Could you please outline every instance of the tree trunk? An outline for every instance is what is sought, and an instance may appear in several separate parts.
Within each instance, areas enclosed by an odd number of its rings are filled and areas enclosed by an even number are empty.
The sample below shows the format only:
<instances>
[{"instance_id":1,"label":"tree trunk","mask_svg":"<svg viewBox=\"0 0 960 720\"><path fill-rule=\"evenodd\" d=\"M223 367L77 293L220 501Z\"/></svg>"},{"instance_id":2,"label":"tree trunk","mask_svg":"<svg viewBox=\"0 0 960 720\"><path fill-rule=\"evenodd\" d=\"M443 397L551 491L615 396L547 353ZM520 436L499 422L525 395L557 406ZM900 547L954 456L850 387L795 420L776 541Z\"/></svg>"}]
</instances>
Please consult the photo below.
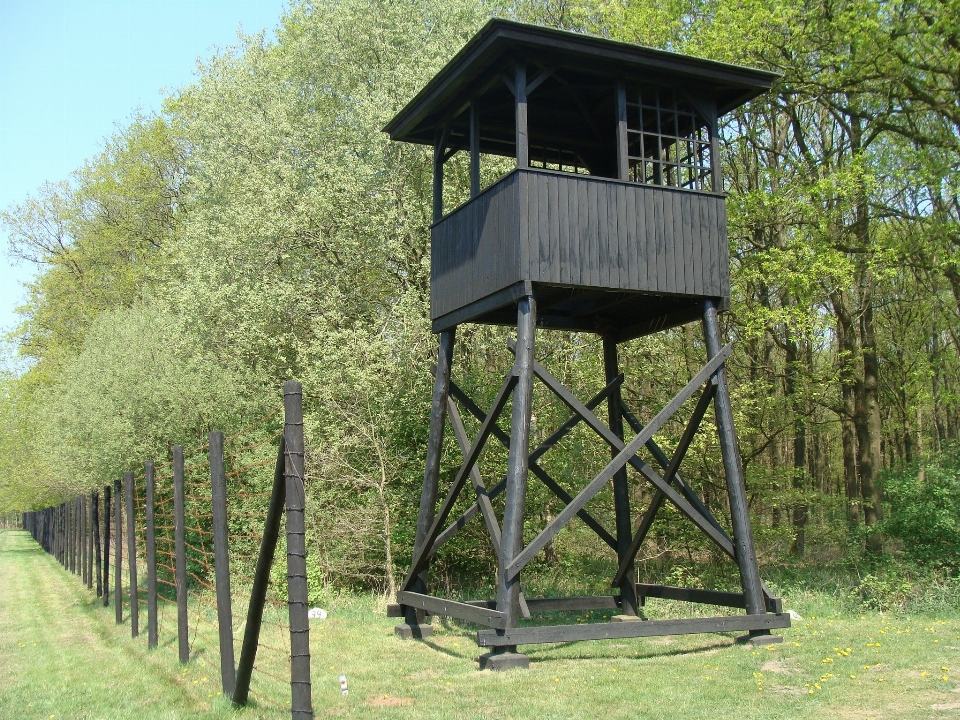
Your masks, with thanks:
<instances>
[{"instance_id":1,"label":"tree trunk","mask_svg":"<svg viewBox=\"0 0 960 720\"><path fill-rule=\"evenodd\" d=\"M837 323L838 362L842 405L841 418L841 436L847 516L847 521L851 528L857 528L861 521L861 496L857 460L857 438L854 420L856 413L856 394L855 373L856 359L858 355L857 338L845 294L840 291L835 291L830 295Z\"/></svg>"}]
</instances>

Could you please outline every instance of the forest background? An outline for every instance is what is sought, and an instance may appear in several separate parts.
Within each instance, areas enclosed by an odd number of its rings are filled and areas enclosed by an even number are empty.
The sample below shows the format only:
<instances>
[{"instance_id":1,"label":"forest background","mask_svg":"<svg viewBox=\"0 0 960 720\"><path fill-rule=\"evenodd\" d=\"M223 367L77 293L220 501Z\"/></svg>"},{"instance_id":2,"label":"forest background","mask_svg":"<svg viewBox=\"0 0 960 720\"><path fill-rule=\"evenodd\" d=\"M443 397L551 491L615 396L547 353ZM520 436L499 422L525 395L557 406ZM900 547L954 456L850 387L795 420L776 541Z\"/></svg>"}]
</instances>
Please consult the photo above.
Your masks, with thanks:
<instances>
[{"instance_id":1,"label":"forest background","mask_svg":"<svg viewBox=\"0 0 960 720\"><path fill-rule=\"evenodd\" d=\"M491 16L502 16L777 71L774 90L725 117L721 130L733 282L732 309L722 319L735 351L728 365L750 504L762 567L834 568L831 581L868 605L908 604L935 586L954 604L960 603L960 354L960 3L955 0L642 0L636 1L320 0L290 3L272 41L250 36L202 64L194 83L171 94L158 114L135 116L66 181L48 184L0 216L12 257L40 267L12 338L21 358L0 378L0 513L49 506L168 456L171 444L196 446L211 428L233 433L276 407L284 378L302 380L306 393L309 561L314 593L369 589L390 594L412 551L436 347L428 319L431 150L390 142L380 129ZM621 351L625 399L641 419L656 413L705 361L700 328L691 325L629 342ZM644 577L693 584L730 584L708 545L675 513L664 514L638 558ZM616 565L597 538L574 523L533 564L533 584L601 587ZM454 379L483 404L491 399L510 361L507 329L468 325L460 330ZM599 337L540 332L537 356L584 398L603 386ZM489 588L496 562L480 525L462 532L433 565L443 584ZM573 492L609 461L609 449L586 432L574 433L542 461L552 475ZM684 475L720 519L727 515L716 432L709 426L699 433L684 463ZM537 391L534 443L566 419L566 408ZM562 507L544 488L530 484L528 534ZM447 210L469 197L464 157L448 163ZM592 513L612 528L613 496L604 491L589 505ZM639 514L654 495L633 476L632 505ZM508 168L500 158L482 158L484 185ZM659 444L672 449L683 429L679 420L658 433ZM499 477L504 457L491 451L479 467ZM448 432L445 478L456 472L457 447Z\"/></svg>"}]
</instances>

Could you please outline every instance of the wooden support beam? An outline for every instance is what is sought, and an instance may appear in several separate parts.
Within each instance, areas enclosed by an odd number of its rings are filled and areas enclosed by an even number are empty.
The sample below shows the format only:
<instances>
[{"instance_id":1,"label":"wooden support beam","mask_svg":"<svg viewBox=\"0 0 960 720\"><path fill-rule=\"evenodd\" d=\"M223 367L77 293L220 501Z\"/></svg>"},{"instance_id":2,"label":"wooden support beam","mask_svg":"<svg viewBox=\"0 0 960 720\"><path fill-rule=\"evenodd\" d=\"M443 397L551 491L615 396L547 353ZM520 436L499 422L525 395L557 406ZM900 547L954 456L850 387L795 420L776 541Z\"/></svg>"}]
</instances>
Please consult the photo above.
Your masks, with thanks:
<instances>
[{"instance_id":1,"label":"wooden support beam","mask_svg":"<svg viewBox=\"0 0 960 720\"><path fill-rule=\"evenodd\" d=\"M448 527L438 534L428 554L428 559L432 557L435 553L473 518L480 513L480 506L476 501L465 511L452 522ZM487 493L487 497L491 500L501 493L506 486L506 481L502 480L490 489Z\"/></svg>"},{"instance_id":2,"label":"wooden support beam","mask_svg":"<svg viewBox=\"0 0 960 720\"><path fill-rule=\"evenodd\" d=\"M684 497L706 517L717 530L732 543L731 539L726 531L715 518L711 512L685 481L679 471L676 472L675 479ZM671 460L652 438L646 445L647 449L662 468L666 470ZM621 398L621 404L623 416L631 427L634 433L640 433L644 427Z\"/></svg>"},{"instance_id":3,"label":"wooden support beam","mask_svg":"<svg viewBox=\"0 0 960 720\"><path fill-rule=\"evenodd\" d=\"M743 593L678 587L650 584L636 584L636 591L642 606L645 598L655 598L746 609L746 604ZM782 614L782 602L780 598L766 598L765 602L768 613Z\"/></svg>"},{"instance_id":4,"label":"wooden support beam","mask_svg":"<svg viewBox=\"0 0 960 720\"><path fill-rule=\"evenodd\" d=\"M535 90L556 71L556 67L552 66L541 69L541 71L534 79L527 83L526 88L526 95L529 96Z\"/></svg>"},{"instance_id":5,"label":"wooden support beam","mask_svg":"<svg viewBox=\"0 0 960 720\"><path fill-rule=\"evenodd\" d=\"M476 197L480 192L480 142L479 109L475 98L470 104L469 129L470 155L470 176L471 198Z\"/></svg>"},{"instance_id":6,"label":"wooden support beam","mask_svg":"<svg viewBox=\"0 0 960 720\"><path fill-rule=\"evenodd\" d=\"M477 644L482 647L512 646L543 643L551 643L688 634L753 631L785 628L790 626L789 614L764 614L690 619L600 623L590 623L574 625L512 628L498 632L482 630L477 632Z\"/></svg>"},{"instance_id":7,"label":"wooden support beam","mask_svg":"<svg viewBox=\"0 0 960 720\"><path fill-rule=\"evenodd\" d=\"M428 554L457 499L467 477L477 460L517 381L517 377L512 369L503 382L490 411L487 415L449 490L448 494L425 536L423 544L416 550L411 567L401 586L401 590L408 590L428 559Z\"/></svg>"},{"instance_id":8,"label":"wooden support beam","mask_svg":"<svg viewBox=\"0 0 960 720\"><path fill-rule=\"evenodd\" d=\"M527 84L526 62L520 59L515 62L514 92L515 98L516 146L516 166L522 168L529 167L528 111L526 90Z\"/></svg>"},{"instance_id":9,"label":"wooden support beam","mask_svg":"<svg viewBox=\"0 0 960 720\"><path fill-rule=\"evenodd\" d=\"M693 439L714 396L716 387L712 382L707 384L681 437L676 449L663 477L664 482L669 485L673 482L680 464L685 456L688 448ZM641 520L628 548L620 561L618 569L611 587L618 587L631 569L633 561L649 530L656 515L664 501L665 497L664 493L658 490L649 507Z\"/></svg>"},{"instance_id":10,"label":"wooden support beam","mask_svg":"<svg viewBox=\"0 0 960 720\"><path fill-rule=\"evenodd\" d=\"M716 535L716 530L691 506L644 463L640 464L635 454L660 428L722 365L731 352L731 347L727 345L664 407L645 429L626 446L581 403L538 363L534 361L534 372L543 381L608 442L618 450L618 454L550 524L504 569L512 578L587 504L624 464L630 462L648 477L658 489L662 490L676 507L711 536Z\"/></svg>"},{"instance_id":11,"label":"wooden support beam","mask_svg":"<svg viewBox=\"0 0 960 720\"><path fill-rule=\"evenodd\" d=\"M526 603L531 614L536 613L570 611L618 609L621 603L620 597L615 595L598 596L564 597L556 598L527 598ZM473 606L490 609L496 609L496 600L469 600L462 603ZM387 617L403 617L402 607L399 603L387 604ZM427 615L433 614L427 611Z\"/></svg>"},{"instance_id":12,"label":"wooden support beam","mask_svg":"<svg viewBox=\"0 0 960 720\"><path fill-rule=\"evenodd\" d=\"M407 591L401 591L397 593L398 603L402 606L411 606L428 612L433 615L443 615L448 616L498 629L505 628L505 613L484 607L429 596Z\"/></svg>"},{"instance_id":13,"label":"wooden support beam","mask_svg":"<svg viewBox=\"0 0 960 720\"><path fill-rule=\"evenodd\" d=\"M583 419L575 414L563 424L560 428L544 441L529 456L529 469L558 497L568 504L573 499L536 461L553 447ZM587 510L581 510L576 515L612 548L616 550L616 540ZM479 419L483 419L483 412L456 384L451 382L450 393L472 414ZM624 376L620 374L609 382L605 388L585 405L592 409L609 397L623 382ZM509 436L498 427L492 432L504 446L509 448Z\"/></svg>"},{"instance_id":14,"label":"wooden support beam","mask_svg":"<svg viewBox=\"0 0 960 720\"><path fill-rule=\"evenodd\" d=\"M500 550L501 530L481 475L475 463L470 472L470 478L477 496L477 504L481 512L493 545L496 556L500 557ZM470 443L458 409L452 399L448 395L447 400L447 415L464 458L470 450Z\"/></svg>"}]
</instances>

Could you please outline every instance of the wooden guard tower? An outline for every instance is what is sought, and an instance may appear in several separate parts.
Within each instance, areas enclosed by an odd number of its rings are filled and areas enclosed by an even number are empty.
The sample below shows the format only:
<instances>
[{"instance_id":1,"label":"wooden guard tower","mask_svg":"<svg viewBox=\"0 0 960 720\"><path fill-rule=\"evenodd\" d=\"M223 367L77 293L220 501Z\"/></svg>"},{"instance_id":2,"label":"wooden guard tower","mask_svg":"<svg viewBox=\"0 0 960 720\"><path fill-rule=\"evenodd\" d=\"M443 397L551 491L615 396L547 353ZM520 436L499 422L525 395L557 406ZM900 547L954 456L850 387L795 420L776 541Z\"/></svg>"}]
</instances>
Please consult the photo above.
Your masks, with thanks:
<instances>
[{"instance_id":1,"label":"wooden guard tower","mask_svg":"<svg viewBox=\"0 0 960 720\"><path fill-rule=\"evenodd\" d=\"M717 315L728 307L730 290L726 222L717 144L717 118L768 89L776 75L587 36L499 20L490 21L385 128L393 140L431 145L434 151L431 299L432 330L440 335L424 479L412 564L389 614L406 620L396 630L403 637L429 635L424 615L448 615L491 628L478 632L478 645L491 648L480 665L495 669L527 666L518 645L579 640L743 630L743 641L777 642L770 629L789 627L789 618L759 577L724 367L731 346L721 346ZM693 321L702 322L709 363L645 426L629 410L621 398L617 343ZM720 592L635 583L633 560L663 502L670 502L739 565L743 592ZM525 599L521 590L522 568L577 515L615 552L619 566L607 597ZM476 514L485 522L498 557L497 598L461 603L429 595L428 566L437 550ZM467 322L516 326L515 361L486 413L451 380L456 327ZM588 331L602 335L606 386L587 403L578 399L535 358L536 330ZM711 402L715 408L732 523L731 537L680 475L679 465ZM612 461L573 498L539 464L540 457L581 421L610 445ZM742 608L747 613L711 618L631 622L647 596ZM567 404L573 416L536 449L529 448L532 393L535 377ZM523 542L525 494L531 472L567 505L526 547ZM619 622L539 627L517 625L533 611L620 608ZM471 200L444 215L443 164L461 149L470 155ZM464 460L437 508L441 448L446 421L450 421ZM676 449L669 455L652 440L655 433L690 397L700 396ZM487 488L475 464L486 443L492 440L509 448L505 480ZM627 464L655 487L656 496L635 527L629 504ZM613 484L616 528L609 532L584 507L609 481ZM516 157L516 168L485 188L480 187L480 153ZM475 503L459 517L450 518L456 499L467 485L476 495ZM460 410L473 414L482 424L472 441L465 432ZM512 420L509 436L496 421L512 395ZM505 494L502 520L496 516L490 499ZM593 412L600 403L608 410L605 424ZM655 469L638 454L644 449L659 467ZM636 434L624 439L624 421Z\"/></svg>"}]
</instances>

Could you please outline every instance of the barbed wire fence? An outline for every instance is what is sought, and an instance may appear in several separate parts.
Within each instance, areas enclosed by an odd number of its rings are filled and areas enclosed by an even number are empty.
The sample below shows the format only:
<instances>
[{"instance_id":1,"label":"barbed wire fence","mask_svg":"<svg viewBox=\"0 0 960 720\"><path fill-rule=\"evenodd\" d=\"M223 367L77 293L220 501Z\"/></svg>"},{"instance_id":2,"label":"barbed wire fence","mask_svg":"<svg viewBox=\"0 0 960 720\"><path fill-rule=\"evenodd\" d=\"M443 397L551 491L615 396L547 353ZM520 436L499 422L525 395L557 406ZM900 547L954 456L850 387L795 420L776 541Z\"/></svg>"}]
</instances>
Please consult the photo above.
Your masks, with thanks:
<instances>
[{"instance_id":1,"label":"barbed wire fence","mask_svg":"<svg viewBox=\"0 0 960 720\"><path fill-rule=\"evenodd\" d=\"M189 448L172 446L169 458L157 463L150 458L138 472L129 471L102 489L49 508L2 517L3 527L21 527L109 607L112 598L117 624L129 619L132 638L140 635L141 606L145 607L148 648L176 646L180 664L201 662L219 670L222 694L237 704L287 710L295 720L313 718L311 685L304 511L305 487L302 388L297 381L284 384L284 403L229 437L212 431L204 444ZM286 574L274 559L278 550L286 556ZM239 657L234 654L238 635L241 640Z\"/></svg>"}]
</instances>

